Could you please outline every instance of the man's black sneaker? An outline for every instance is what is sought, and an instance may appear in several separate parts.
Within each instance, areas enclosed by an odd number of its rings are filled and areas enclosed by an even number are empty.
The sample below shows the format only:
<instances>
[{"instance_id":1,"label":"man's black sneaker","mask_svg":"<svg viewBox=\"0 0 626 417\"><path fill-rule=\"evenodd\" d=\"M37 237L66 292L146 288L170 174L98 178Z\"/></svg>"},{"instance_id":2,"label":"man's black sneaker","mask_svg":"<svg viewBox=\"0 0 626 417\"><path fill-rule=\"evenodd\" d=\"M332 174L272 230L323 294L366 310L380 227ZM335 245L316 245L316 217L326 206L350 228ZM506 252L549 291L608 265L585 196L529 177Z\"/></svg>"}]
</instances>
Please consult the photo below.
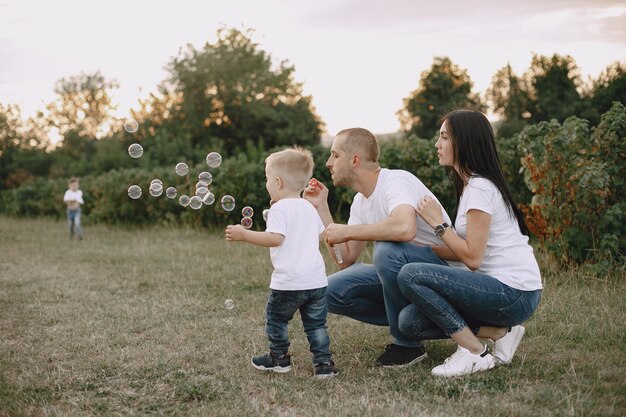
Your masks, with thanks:
<instances>
[{"instance_id":1,"label":"man's black sneaker","mask_svg":"<svg viewBox=\"0 0 626 417\"><path fill-rule=\"evenodd\" d=\"M333 377L339 373L335 366L334 362L332 360L328 363L319 363L315 364L314 369L314 377L317 379L324 379Z\"/></svg>"},{"instance_id":2,"label":"man's black sneaker","mask_svg":"<svg viewBox=\"0 0 626 417\"><path fill-rule=\"evenodd\" d=\"M289 372L291 369L291 360L289 354L284 354L280 356L275 355L273 352L271 352L264 355L253 357L251 360L252 365L257 369L267 371L271 371L281 373Z\"/></svg>"},{"instance_id":3,"label":"man's black sneaker","mask_svg":"<svg viewBox=\"0 0 626 417\"><path fill-rule=\"evenodd\" d=\"M386 346L385 352L379 356L376 362L376 366L393 367L405 367L424 360L427 356L427 354L423 346L417 347L407 347L394 344L390 344Z\"/></svg>"}]
</instances>

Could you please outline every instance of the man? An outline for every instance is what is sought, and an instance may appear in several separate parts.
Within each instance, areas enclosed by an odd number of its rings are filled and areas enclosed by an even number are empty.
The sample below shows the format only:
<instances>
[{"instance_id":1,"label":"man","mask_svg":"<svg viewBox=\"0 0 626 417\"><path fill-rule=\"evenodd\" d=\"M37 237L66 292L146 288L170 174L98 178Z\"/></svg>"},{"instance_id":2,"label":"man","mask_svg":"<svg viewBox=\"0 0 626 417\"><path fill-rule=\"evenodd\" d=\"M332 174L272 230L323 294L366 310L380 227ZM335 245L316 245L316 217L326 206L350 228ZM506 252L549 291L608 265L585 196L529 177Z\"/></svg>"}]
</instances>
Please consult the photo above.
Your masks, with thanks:
<instances>
[{"instance_id":1,"label":"man","mask_svg":"<svg viewBox=\"0 0 626 417\"><path fill-rule=\"evenodd\" d=\"M322 184L308 187L303 194L316 208L326 228L326 241L329 246L338 245L343 262L338 262L334 250L329 251L342 270L328 277L327 302L330 312L343 315L371 324L389 326L393 341L376 361L377 365L389 367L402 367L419 362L427 357L421 340L412 340L404 336L401 331L402 325L411 325L411 312L413 307L400 291L396 282L397 275L402 266L411 262L423 262L446 264L433 253L429 246L440 246L444 243L414 210L418 203L425 195L437 199L415 176L406 171L381 168L378 161L379 147L374 135L365 128L344 129L336 135L326 166L330 171L334 186L347 186L357 191L352 204L347 225L334 224L327 201L328 189ZM369 240L374 242L374 265L355 263ZM449 216L443 212L446 223L451 224Z\"/></svg>"}]
</instances>

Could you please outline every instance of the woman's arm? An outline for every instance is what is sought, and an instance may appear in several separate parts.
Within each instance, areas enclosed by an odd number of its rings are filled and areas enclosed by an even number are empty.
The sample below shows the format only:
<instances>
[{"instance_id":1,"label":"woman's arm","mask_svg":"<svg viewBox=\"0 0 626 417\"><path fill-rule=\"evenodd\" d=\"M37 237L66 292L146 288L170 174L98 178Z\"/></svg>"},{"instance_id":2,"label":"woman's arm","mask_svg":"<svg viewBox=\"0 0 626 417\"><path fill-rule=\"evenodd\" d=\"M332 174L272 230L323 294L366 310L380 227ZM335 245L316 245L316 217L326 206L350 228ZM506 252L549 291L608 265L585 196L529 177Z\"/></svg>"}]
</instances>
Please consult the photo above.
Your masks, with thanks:
<instances>
[{"instance_id":1,"label":"woman's arm","mask_svg":"<svg viewBox=\"0 0 626 417\"><path fill-rule=\"evenodd\" d=\"M461 237L450 226L446 229L441 237L447 248L438 247L434 250L437 255L446 260L455 260L463 262L469 269L473 271L479 268L482 263L487 242L491 220L491 215L479 210L474 209L467 211L467 231L465 240ZM427 197L420 202L416 210L417 214L421 216L427 224L434 228L436 226L444 222L440 205L433 198Z\"/></svg>"}]
</instances>

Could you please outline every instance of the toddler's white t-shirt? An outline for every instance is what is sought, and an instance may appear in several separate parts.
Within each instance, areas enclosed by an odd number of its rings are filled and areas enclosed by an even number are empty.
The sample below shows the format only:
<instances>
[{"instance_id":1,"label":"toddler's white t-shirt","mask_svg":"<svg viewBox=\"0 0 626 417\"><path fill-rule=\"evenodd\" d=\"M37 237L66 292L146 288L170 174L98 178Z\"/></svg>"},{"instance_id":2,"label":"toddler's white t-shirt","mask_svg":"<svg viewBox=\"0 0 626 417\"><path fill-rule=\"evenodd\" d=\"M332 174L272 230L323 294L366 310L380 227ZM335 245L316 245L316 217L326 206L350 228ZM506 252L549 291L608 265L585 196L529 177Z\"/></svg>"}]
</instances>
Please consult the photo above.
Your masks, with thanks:
<instances>
[{"instance_id":1,"label":"toddler's white t-shirt","mask_svg":"<svg viewBox=\"0 0 626 417\"><path fill-rule=\"evenodd\" d=\"M78 202L80 204L84 204L84 202L82 196L82 191L80 190L73 191L69 189L65 192L63 200L64 202L74 200Z\"/></svg>"},{"instance_id":2,"label":"toddler's white t-shirt","mask_svg":"<svg viewBox=\"0 0 626 417\"><path fill-rule=\"evenodd\" d=\"M268 214L266 231L283 235L284 239L280 246L270 248L270 256L274 269L271 279L270 288L277 290L304 290L321 288L327 286L327 280L324 261L319 249L319 236L325 229L317 212L311 203L301 198L286 198L278 201L271 206Z\"/></svg>"}]
</instances>

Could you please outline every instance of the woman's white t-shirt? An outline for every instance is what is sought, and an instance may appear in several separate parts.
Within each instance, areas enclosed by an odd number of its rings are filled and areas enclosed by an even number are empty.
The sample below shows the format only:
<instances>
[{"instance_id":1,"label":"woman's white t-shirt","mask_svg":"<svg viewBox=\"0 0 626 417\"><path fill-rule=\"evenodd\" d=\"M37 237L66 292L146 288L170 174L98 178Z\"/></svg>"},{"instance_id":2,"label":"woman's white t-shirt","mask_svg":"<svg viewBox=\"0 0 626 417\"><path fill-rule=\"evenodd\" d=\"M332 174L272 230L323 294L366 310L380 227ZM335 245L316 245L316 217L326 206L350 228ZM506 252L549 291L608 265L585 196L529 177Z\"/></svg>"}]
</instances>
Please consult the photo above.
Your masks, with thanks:
<instances>
[{"instance_id":1,"label":"woman's white t-shirt","mask_svg":"<svg viewBox=\"0 0 626 417\"><path fill-rule=\"evenodd\" d=\"M467 212L472 209L479 210L492 216L487 243L482 264L477 271L491 276L511 287L519 290L530 291L541 289L542 285L539 267L533 253L533 249L528 243L528 237L521 233L515 216L509 211L501 193L492 182L484 178L475 176L470 178L461 195L455 226L456 231L459 236L466 238L467 228Z\"/></svg>"},{"instance_id":2,"label":"woman's white t-shirt","mask_svg":"<svg viewBox=\"0 0 626 417\"><path fill-rule=\"evenodd\" d=\"M284 239L280 246L270 248L270 256L274 269L271 279L270 288L277 290L304 290L321 288L327 286L327 280L324 261L319 249L320 235L325 229L317 212L311 203L301 198L286 198L278 201L271 206L268 214L266 231L283 235Z\"/></svg>"}]
</instances>

